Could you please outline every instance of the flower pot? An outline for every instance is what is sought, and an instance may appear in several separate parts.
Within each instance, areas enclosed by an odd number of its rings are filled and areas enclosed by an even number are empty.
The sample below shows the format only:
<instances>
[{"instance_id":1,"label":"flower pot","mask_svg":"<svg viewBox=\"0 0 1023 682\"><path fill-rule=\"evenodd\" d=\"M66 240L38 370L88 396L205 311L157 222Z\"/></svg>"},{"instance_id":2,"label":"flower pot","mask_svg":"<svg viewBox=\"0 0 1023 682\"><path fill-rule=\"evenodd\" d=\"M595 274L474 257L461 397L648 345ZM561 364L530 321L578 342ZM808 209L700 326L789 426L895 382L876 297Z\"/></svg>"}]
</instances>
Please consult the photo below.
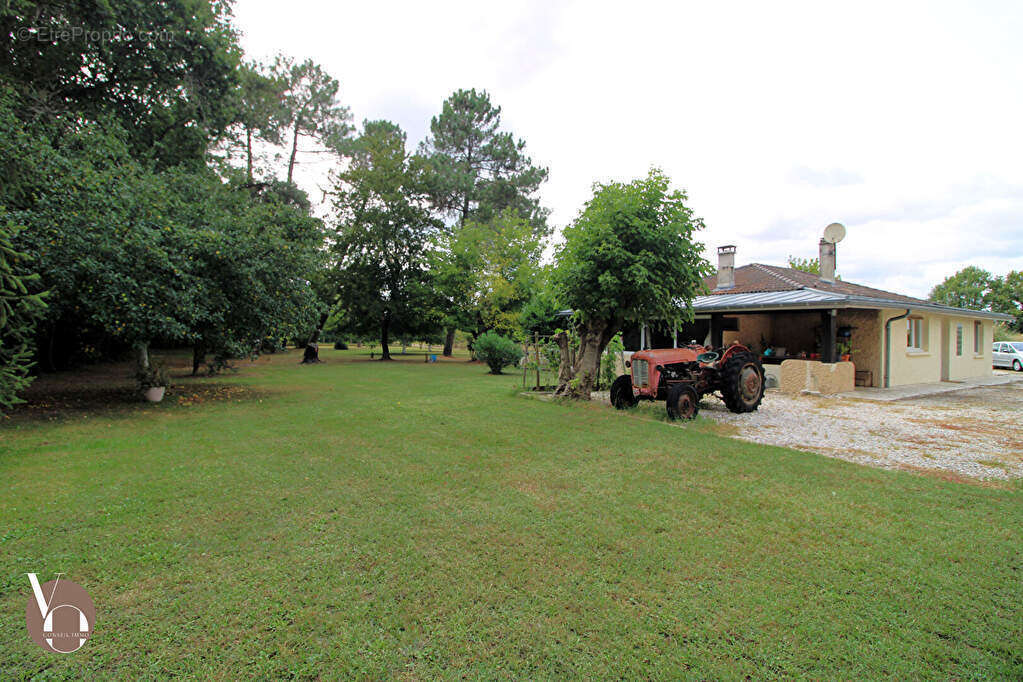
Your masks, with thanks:
<instances>
[{"instance_id":1,"label":"flower pot","mask_svg":"<svg viewBox=\"0 0 1023 682\"><path fill-rule=\"evenodd\" d=\"M841 357L841 361L846 362L852 361L851 360L852 356L850 355L852 354L843 354Z\"/></svg>"},{"instance_id":2,"label":"flower pot","mask_svg":"<svg viewBox=\"0 0 1023 682\"><path fill-rule=\"evenodd\" d=\"M146 390L144 394L146 400L154 403L162 401L165 393L166 387L162 386L155 386Z\"/></svg>"}]
</instances>

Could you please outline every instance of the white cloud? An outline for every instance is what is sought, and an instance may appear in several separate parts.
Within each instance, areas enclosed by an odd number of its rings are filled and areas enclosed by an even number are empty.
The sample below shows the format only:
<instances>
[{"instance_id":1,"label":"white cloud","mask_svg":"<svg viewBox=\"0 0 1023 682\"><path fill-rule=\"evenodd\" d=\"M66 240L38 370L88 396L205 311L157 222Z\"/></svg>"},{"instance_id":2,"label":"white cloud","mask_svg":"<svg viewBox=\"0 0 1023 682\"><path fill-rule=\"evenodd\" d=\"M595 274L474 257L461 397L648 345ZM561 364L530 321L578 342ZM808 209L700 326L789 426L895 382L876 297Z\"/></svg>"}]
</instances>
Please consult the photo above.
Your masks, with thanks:
<instances>
[{"instance_id":1,"label":"white cloud","mask_svg":"<svg viewBox=\"0 0 1023 682\"><path fill-rule=\"evenodd\" d=\"M293 1L286 6L262 0L241 0L235 8L246 51L256 57L279 52L316 59L342 82L342 96L357 118L391 118L405 127L415 145L449 93L459 87L485 88L503 108L505 125L525 139L532 157L552 170L543 197L557 226L570 221L588 196L593 181L636 177L658 164L689 192L692 205L709 227L702 237L710 254L718 243L737 243L740 261L783 263L787 255L813 256L822 226L836 220L846 223L850 235L839 247L840 269L847 279L923 296L942 277L971 262L996 272L1023 268L1023 163L1023 73L1018 36L1023 28L1023 7L1017 3L942 4L929 2L832 4L828 3L669 3L525 2L500 4L461 2L360 3ZM302 169L302 182L312 185L326 170L314 162Z\"/></svg>"}]
</instances>

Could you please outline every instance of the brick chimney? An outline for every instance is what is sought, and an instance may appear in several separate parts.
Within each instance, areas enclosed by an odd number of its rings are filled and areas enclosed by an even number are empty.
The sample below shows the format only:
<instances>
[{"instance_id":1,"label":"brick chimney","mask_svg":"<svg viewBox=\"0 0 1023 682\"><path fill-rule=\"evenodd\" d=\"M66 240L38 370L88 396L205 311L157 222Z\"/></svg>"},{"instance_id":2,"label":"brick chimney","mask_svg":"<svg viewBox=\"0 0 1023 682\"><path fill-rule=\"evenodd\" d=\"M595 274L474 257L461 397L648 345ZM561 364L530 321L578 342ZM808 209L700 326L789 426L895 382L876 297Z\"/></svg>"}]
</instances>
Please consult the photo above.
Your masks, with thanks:
<instances>
[{"instance_id":1,"label":"brick chimney","mask_svg":"<svg viewBox=\"0 0 1023 682\"><path fill-rule=\"evenodd\" d=\"M717 274L718 280L716 290L730 289L735 287L734 267L736 247L732 245L719 246L717 250L719 262Z\"/></svg>"},{"instance_id":2,"label":"brick chimney","mask_svg":"<svg viewBox=\"0 0 1023 682\"><path fill-rule=\"evenodd\" d=\"M820 278L822 282L831 283L835 282L836 262L837 258L836 251L836 243L826 242L823 238L819 244L819 266Z\"/></svg>"}]
</instances>

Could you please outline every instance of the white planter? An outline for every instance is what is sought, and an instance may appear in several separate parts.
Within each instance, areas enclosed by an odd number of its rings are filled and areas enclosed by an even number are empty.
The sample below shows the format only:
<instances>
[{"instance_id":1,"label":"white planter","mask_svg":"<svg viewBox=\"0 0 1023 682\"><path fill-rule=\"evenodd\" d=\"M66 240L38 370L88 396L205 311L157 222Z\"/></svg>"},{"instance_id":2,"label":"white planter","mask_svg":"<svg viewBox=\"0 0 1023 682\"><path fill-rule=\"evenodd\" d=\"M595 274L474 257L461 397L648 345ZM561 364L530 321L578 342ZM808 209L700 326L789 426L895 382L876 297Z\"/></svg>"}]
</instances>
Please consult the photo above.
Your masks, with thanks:
<instances>
[{"instance_id":1,"label":"white planter","mask_svg":"<svg viewBox=\"0 0 1023 682\"><path fill-rule=\"evenodd\" d=\"M144 395L147 401L154 403L162 401L165 393L166 387L162 386L155 387L152 387L146 390Z\"/></svg>"}]
</instances>

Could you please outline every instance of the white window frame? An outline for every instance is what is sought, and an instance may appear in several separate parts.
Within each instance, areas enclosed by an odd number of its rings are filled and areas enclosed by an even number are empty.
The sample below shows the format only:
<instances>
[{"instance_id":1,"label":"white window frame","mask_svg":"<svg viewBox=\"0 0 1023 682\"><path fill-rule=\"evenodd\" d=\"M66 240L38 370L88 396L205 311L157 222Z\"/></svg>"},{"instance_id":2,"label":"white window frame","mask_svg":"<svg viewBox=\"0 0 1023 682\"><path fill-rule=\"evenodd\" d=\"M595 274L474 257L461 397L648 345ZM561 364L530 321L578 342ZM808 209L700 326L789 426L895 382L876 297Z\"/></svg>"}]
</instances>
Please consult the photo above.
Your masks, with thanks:
<instances>
[{"instance_id":1,"label":"white window frame","mask_svg":"<svg viewBox=\"0 0 1023 682\"><path fill-rule=\"evenodd\" d=\"M924 333L924 322L923 318L917 317L911 317L907 319L907 350L911 352L924 352L926 349Z\"/></svg>"},{"instance_id":2,"label":"white window frame","mask_svg":"<svg viewBox=\"0 0 1023 682\"><path fill-rule=\"evenodd\" d=\"M960 358L963 354L964 348L964 329L962 323L957 323L956 328L955 346L956 350L956 356Z\"/></svg>"},{"instance_id":3,"label":"white window frame","mask_svg":"<svg viewBox=\"0 0 1023 682\"><path fill-rule=\"evenodd\" d=\"M974 333L974 355L982 355L984 346L983 341L983 322L975 320L973 325Z\"/></svg>"}]
</instances>

